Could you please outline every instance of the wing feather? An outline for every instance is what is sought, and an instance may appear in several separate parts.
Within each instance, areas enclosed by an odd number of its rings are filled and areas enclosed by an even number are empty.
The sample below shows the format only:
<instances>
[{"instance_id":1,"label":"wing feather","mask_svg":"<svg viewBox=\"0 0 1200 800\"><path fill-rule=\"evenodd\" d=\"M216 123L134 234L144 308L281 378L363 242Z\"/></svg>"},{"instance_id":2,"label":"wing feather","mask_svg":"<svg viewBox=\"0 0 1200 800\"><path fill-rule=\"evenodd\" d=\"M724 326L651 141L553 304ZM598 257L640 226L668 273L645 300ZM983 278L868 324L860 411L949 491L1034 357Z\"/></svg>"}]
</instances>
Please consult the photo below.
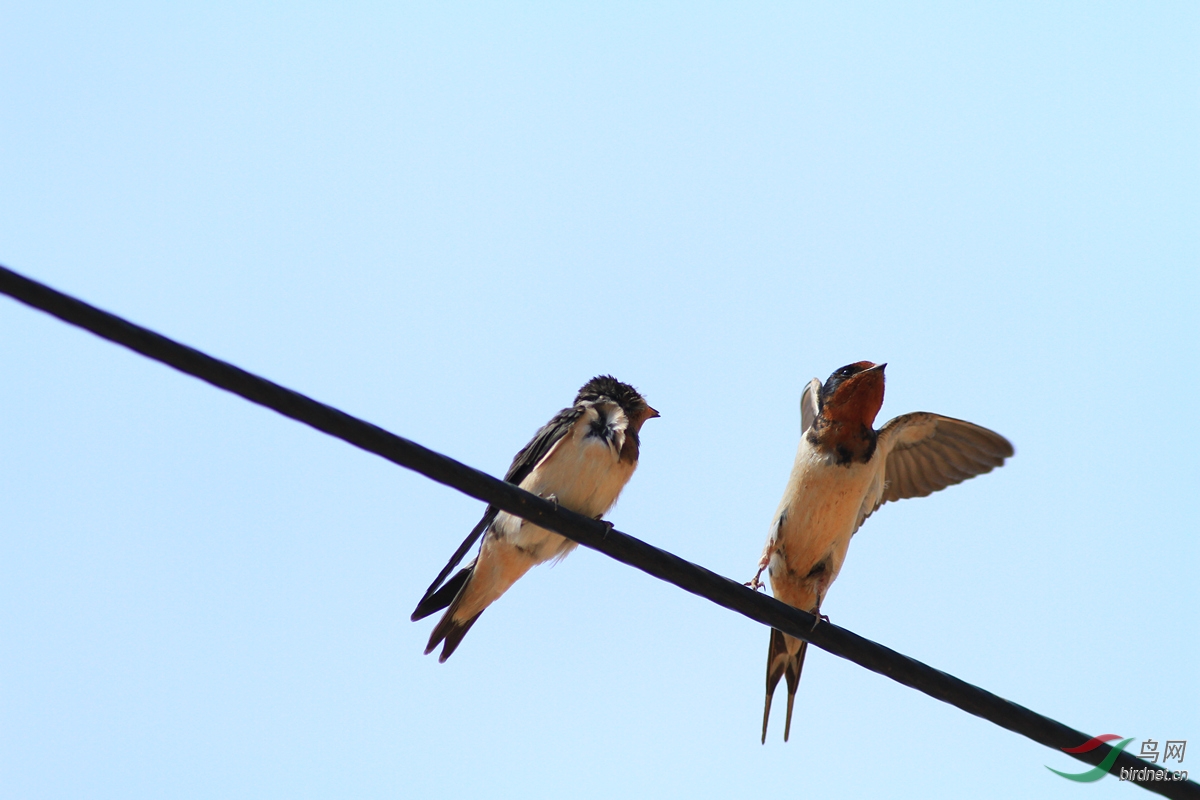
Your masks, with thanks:
<instances>
[{"instance_id":1,"label":"wing feather","mask_svg":"<svg viewBox=\"0 0 1200 800\"><path fill-rule=\"evenodd\" d=\"M587 409L581 404L561 411L536 433L534 437L517 453L505 476L505 481L519 485L530 473L536 465L571 428L574 423Z\"/></svg>"},{"instance_id":2,"label":"wing feather","mask_svg":"<svg viewBox=\"0 0 1200 800\"><path fill-rule=\"evenodd\" d=\"M560 411L516 454L504 478L507 482L518 485L529 475L537 464L571 429L576 420L585 413L586 406L579 404ZM445 580L498 515L498 509L490 505L486 509L481 519L464 540L438 575L430 585L412 615L414 621L448 606L453 598L453 593L438 592Z\"/></svg>"},{"instance_id":3,"label":"wing feather","mask_svg":"<svg viewBox=\"0 0 1200 800\"><path fill-rule=\"evenodd\" d=\"M800 405L801 409L801 435L803 436L810 428L819 414L819 395L822 385L818 378L813 378L806 386L802 393Z\"/></svg>"},{"instance_id":4,"label":"wing feather","mask_svg":"<svg viewBox=\"0 0 1200 800\"><path fill-rule=\"evenodd\" d=\"M878 446L880 454L885 457L884 486L875 504L860 517L859 524L885 502L928 495L999 467L1015 453L1010 441L995 432L969 422L926 412L917 412L900 416L888 422L879 432Z\"/></svg>"},{"instance_id":5,"label":"wing feather","mask_svg":"<svg viewBox=\"0 0 1200 800\"><path fill-rule=\"evenodd\" d=\"M978 462L972 458L969 452L965 452L960 444L955 440L947 439L943 454L946 465L957 470L961 476L960 480L964 480L974 475Z\"/></svg>"},{"instance_id":6,"label":"wing feather","mask_svg":"<svg viewBox=\"0 0 1200 800\"><path fill-rule=\"evenodd\" d=\"M917 454L910 452L903 452L897 460L898 470L897 478L904 481L903 494L914 496L928 495L932 490L925 485ZM885 468L885 482L884 499L889 493L886 481L887 470Z\"/></svg>"}]
</instances>

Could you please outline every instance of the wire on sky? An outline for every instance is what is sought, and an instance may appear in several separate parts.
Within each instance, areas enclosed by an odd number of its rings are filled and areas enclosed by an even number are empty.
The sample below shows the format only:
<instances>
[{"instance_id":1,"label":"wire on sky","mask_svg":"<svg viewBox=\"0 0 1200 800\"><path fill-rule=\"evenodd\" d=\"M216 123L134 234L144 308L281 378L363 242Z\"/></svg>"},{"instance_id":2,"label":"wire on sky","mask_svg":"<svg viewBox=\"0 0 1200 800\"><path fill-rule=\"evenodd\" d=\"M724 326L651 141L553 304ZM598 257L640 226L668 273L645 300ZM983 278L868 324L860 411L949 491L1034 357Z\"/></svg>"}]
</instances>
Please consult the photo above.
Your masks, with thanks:
<instances>
[{"instance_id":1,"label":"wire on sky","mask_svg":"<svg viewBox=\"0 0 1200 800\"><path fill-rule=\"evenodd\" d=\"M791 606L592 519L551 503L515 486L357 418L107 312L0 266L0 291L21 302L250 401L270 409L566 537L760 623L767 625L1060 752L1088 743L1093 737ZM1122 770L1163 769L1107 744L1069 755L1091 765L1107 764L1107 772L1120 776ZM1193 781L1130 780L1165 797L1200 799L1200 784Z\"/></svg>"}]
</instances>

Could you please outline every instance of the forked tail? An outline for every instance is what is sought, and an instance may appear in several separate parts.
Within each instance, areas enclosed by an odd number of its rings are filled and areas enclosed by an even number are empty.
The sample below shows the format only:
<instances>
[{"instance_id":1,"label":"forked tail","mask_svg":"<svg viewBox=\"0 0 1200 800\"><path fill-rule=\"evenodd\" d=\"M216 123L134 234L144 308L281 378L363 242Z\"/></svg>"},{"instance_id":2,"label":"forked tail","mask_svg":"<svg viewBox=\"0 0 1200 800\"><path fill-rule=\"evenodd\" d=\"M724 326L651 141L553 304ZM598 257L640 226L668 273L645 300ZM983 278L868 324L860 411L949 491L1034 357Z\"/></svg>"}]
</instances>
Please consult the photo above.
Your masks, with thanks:
<instances>
[{"instance_id":1,"label":"forked tail","mask_svg":"<svg viewBox=\"0 0 1200 800\"><path fill-rule=\"evenodd\" d=\"M482 610L467 619L456 620L455 615L470 585L471 578L474 574L474 565L459 572L447 585L458 584L456 592L445 613L433 629L425 651L426 655L433 651L440 643L445 642L438 662L445 662L458 646L463 638L482 613Z\"/></svg>"},{"instance_id":2,"label":"forked tail","mask_svg":"<svg viewBox=\"0 0 1200 800\"><path fill-rule=\"evenodd\" d=\"M794 653L788 653L788 638L780 631L772 628L768 654L766 681L766 694L761 742L765 743L773 694L780 679L786 676L788 689L787 708L785 725L784 742L788 740L795 696L803 665L808 642L792 639L799 642L799 649Z\"/></svg>"}]
</instances>

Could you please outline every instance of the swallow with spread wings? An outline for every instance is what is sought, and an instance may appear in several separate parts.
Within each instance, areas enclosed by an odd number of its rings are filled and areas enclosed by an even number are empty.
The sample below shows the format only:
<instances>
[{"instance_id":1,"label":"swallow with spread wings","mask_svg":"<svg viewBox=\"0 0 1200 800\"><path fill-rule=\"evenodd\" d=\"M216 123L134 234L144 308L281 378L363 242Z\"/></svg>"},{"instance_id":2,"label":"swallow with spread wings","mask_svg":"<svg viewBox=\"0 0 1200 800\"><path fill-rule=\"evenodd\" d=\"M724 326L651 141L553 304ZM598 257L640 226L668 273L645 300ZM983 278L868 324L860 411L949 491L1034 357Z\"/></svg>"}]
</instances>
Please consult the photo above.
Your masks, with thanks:
<instances>
[{"instance_id":1,"label":"swallow with spread wings","mask_svg":"<svg viewBox=\"0 0 1200 800\"><path fill-rule=\"evenodd\" d=\"M884 365L863 361L837 369L823 385L815 377L804 390L801 401L802 434L795 461L754 579L748 585L759 589L762 572L768 570L772 592L780 600L820 617L821 602L842 568L851 537L874 511L885 502L927 495L999 467L1015 453L1011 444L1001 435L972 423L931 413L915 412L894 418L877 431L872 427L884 398ZM774 690L782 677L787 679L788 693L784 740L788 739L795 695L808 643L772 629L769 644L762 737L764 744Z\"/></svg>"}]
</instances>

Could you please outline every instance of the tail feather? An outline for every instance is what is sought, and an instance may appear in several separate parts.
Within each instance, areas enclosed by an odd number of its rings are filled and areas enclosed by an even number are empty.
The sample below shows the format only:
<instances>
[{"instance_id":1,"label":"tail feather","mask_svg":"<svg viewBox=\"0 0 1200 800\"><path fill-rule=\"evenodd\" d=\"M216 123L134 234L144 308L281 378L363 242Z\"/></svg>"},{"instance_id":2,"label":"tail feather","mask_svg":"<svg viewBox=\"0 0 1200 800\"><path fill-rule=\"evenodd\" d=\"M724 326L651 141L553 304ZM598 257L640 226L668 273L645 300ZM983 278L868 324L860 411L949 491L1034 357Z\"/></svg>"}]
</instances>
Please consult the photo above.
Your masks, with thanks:
<instances>
[{"instance_id":1,"label":"tail feather","mask_svg":"<svg viewBox=\"0 0 1200 800\"><path fill-rule=\"evenodd\" d=\"M416 621L446 606L453 598L456 590L446 592L444 597L442 590L447 589L442 583L465 556L467 552L495 519L499 509L489 506L482 518L463 541L447 563L427 589L411 619ZM449 582L459 580L462 572ZM436 593L441 599L434 601L433 597ZM470 563L464 571L470 568Z\"/></svg>"},{"instance_id":2,"label":"tail feather","mask_svg":"<svg viewBox=\"0 0 1200 800\"><path fill-rule=\"evenodd\" d=\"M808 644L806 641L801 641L800 647L796 655L790 659L785 675L788 688L787 708L785 722L784 742L788 741L795 697L799 682Z\"/></svg>"},{"instance_id":3,"label":"tail feather","mask_svg":"<svg viewBox=\"0 0 1200 800\"><path fill-rule=\"evenodd\" d=\"M429 598L430 603L451 584L458 584L456 592L445 613L434 628L424 653L428 656L439 644L444 642L442 651L439 657L439 663L443 663L456 650L463 638L482 613L482 609L469 619L455 619L456 613L470 583L470 579L474 572L474 564L460 572L435 594ZM433 608L428 613L438 609ZM418 611L422 610L420 605Z\"/></svg>"},{"instance_id":4,"label":"tail feather","mask_svg":"<svg viewBox=\"0 0 1200 800\"><path fill-rule=\"evenodd\" d=\"M443 649L438 659L439 663L444 663L457 648L463 638L482 613L482 611L469 619L462 621L456 621L452 619L452 612L448 611L442 620L434 630L424 653L429 654L440 643L444 641Z\"/></svg>"},{"instance_id":5,"label":"tail feather","mask_svg":"<svg viewBox=\"0 0 1200 800\"><path fill-rule=\"evenodd\" d=\"M423 598L411 616L411 621L418 621L450 605L470 576L473 564L461 570L451 578L436 591Z\"/></svg>"},{"instance_id":6,"label":"tail feather","mask_svg":"<svg viewBox=\"0 0 1200 800\"><path fill-rule=\"evenodd\" d=\"M808 643L802 640L796 655L789 654L785 634L772 628L769 646L766 679L766 696L763 721L762 740L764 744L768 727L770 710L774 691L781 678L787 678L788 693L784 740L788 740L795 696L800 678Z\"/></svg>"}]
</instances>

